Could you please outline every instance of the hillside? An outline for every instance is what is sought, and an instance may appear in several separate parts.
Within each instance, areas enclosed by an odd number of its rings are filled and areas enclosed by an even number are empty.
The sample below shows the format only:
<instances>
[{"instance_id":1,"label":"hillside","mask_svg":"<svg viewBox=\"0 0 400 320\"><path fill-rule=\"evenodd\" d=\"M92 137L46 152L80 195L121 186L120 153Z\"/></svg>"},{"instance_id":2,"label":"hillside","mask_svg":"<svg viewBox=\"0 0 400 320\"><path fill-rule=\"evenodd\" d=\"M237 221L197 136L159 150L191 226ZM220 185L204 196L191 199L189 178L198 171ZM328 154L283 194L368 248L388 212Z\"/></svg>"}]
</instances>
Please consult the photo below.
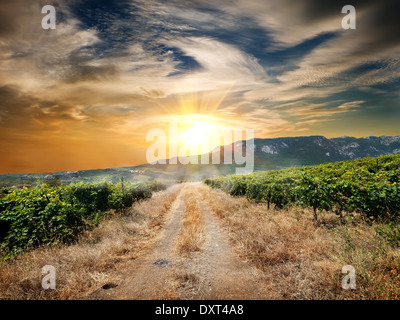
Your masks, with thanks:
<instances>
[{"instance_id":1,"label":"hillside","mask_svg":"<svg viewBox=\"0 0 400 320\"><path fill-rule=\"evenodd\" d=\"M352 137L326 138L322 136L306 136L302 137L290 137L267 139L254 139L255 151L254 155L255 171L278 169L308 165L314 165L332 162L368 157L373 157L400 152L400 136L388 136L356 138ZM13 185L33 183L37 180L56 179L67 183L79 181L92 181L99 178L106 178L117 183L123 176L126 181L148 180L157 179L166 181L185 180L197 181L208 177L231 174L235 173L236 165L198 165L194 164L184 165L161 164L154 165L144 164L139 166L75 171L67 171L55 173L31 174L12 174L0 175L0 185ZM243 150L246 142L235 142L235 144L242 144ZM221 160L225 149L221 147Z\"/></svg>"},{"instance_id":2,"label":"hillside","mask_svg":"<svg viewBox=\"0 0 400 320\"><path fill-rule=\"evenodd\" d=\"M273 164L280 168L295 166L310 165L368 157L374 157L387 154L400 153L400 136L364 137L365 138L344 137L334 138L328 139L322 136L312 136L308 137L300 137L267 139L255 139L255 153L257 157L256 166L264 166L268 163Z\"/></svg>"},{"instance_id":3,"label":"hillside","mask_svg":"<svg viewBox=\"0 0 400 320\"><path fill-rule=\"evenodd\" d=\"M369 157L361 159L351 160L313 166L258 172L248 175L233 175L205 179L205 184L220 189L236 196L240 195L258 201L266 201L268 205L272 204L279 208L290 206L298 206L313 209L315 218L317 221L317 212L322 210L333 211L342 216L343 212L357 212L366 216L383 217L393 217L398 216L400 209L399 187L400 177L400 155L388 155L375 158Z\"/></svg>"}]
</instances>

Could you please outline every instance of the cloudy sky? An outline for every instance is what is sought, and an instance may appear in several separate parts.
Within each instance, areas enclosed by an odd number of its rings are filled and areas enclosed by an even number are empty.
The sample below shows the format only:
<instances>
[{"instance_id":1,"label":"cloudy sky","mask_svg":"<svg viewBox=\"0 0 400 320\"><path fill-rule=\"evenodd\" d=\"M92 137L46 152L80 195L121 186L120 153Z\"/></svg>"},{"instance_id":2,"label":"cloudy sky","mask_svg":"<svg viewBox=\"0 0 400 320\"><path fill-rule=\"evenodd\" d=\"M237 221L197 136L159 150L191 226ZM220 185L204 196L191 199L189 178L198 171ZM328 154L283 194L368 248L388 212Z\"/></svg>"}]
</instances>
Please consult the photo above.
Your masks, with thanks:
<instances>
[{"instance_id":1,"label":"cloudy sky","mask_svg":"<svg viewBox=\"0 0 400 320\"><path fill-rule=\"evenodd\" d=\"M0 0L0 173L46 172L116 167L146 163L146 133L153 128L167 129L170 119L186 121L196 117L215 125L240 129L254 129L257 138L320 135L328 137L349 136L400 135L400 24L398 20L400 6L398 1L374 1L266 0L184 0L74 1ZM356 8L357 30L343 30L341 7L350 3ZM41 7L51 3L56 9L56 30L43 30Z\"/></svg>"}]
</instances>

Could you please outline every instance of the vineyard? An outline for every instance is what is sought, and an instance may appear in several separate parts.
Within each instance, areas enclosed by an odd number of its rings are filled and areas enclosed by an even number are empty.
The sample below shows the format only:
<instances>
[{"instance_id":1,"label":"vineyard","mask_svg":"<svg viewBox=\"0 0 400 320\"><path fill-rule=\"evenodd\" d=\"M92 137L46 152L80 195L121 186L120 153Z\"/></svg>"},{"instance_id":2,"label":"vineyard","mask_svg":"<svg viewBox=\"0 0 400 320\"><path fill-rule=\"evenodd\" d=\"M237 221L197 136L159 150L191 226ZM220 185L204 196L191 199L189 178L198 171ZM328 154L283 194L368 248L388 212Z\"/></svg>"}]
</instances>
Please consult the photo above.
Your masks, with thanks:
<instances>
[{"instance_id":1,"label":"vineyard","mask_svg":"<svg viewBox=\"0 0 400 320\"><path fill-rule=\"evenodd\" d=\"M233 175L225 177L207 178L204 183L214 188L218 188L234 196L243 196L256 201L265 201L268 205L273 204L278 209L293 205L303 207L312 208L316 222L318 210L332 211L342 217L343 213L356 212L370 217L393 218L398 217L400 210L400 155L387 155L376 158L366 158L307 167L303 167L254 173L246 176Z\"/></svg>"},{"instance_id":2,"label":"vineyard","mask_svg":"<svg viewBox=\"0 0 400 320\"><path fill-rule=\"evenodd\" d=\"M122 211L126 208L131 207L134 202L151 197L153 191L165 190L166 186L156 181L125 184L104 181L95 183L80 183L65 185L51 185L43 183L31 188L16 189L10 188L0 189L0 252L3 257L12 257L26 249L43 245L53 245L58 243L74 241L82 231L94 228L108 215Z\"/></svg>"}]
</instances>

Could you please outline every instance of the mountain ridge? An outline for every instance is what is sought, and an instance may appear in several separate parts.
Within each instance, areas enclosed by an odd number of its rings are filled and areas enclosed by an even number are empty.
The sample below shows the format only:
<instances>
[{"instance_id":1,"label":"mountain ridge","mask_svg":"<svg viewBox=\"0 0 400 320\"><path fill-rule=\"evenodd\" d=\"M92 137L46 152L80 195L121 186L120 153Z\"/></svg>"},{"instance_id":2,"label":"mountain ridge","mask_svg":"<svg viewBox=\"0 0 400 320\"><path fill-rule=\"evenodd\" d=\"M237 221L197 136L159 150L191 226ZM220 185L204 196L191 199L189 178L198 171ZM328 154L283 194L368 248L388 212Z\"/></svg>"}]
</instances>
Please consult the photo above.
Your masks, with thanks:
<instances>
[{"instance_id":1,"label":"mountain ridge","mask_svg":"<svg viewBox=\"0 0 400 320\"><path fill-rule=\"evenodd\" d=\"M254 138L254 170L256 171L286 168L296 166L316 165L324 163L348 160L367 157L375 157L387 154L400 153L400 136L370 136L358 138L347 136L328 138L318 135L308 136L269 138ZM64 171L52 173L34 174L10 174L0 175L0 179L10 178L19 180L35 179L58 179L71 182L80 178L87 180L98 177L110 176L119 177L123 176L128 179L135 179L139 176L147 176L150 180L161 176L167 179L178 179L185 180L190 178L201 179L209 176L233 174L238 166L234 164L200 164L200 155L190 157L197 158L199 164L177 165L168 164L171 159L167 159L167 164L143 164L138 166L75 171ZM224 152L227 145L215 148L208 154L211 163L212 154L220 150L221 163L223 163ZM241 146L245 150L247 141L238 141L231 145Z\"/></svg>"}]
</instances>

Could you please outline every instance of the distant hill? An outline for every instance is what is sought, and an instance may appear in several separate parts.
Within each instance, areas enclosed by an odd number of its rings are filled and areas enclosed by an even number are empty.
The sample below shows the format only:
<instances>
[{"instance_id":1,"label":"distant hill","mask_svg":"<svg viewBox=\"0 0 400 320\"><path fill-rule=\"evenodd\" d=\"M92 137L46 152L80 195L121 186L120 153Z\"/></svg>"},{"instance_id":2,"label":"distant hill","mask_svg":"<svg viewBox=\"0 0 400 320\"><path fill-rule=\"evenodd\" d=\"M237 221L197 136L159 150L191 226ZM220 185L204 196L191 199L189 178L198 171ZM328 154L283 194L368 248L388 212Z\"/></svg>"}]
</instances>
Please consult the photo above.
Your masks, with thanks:
<instances>
[{"instance_id":1,"label":"distant hill","mask_svg":"<svg viewBox=\"0 0 400 320\"><path fill-rule=\"evenodd\" d=\"M368 157L374 157L387 154L400 153L400 136L389 136L356 138L352 137L327 138L322 136L305 136L301 137L290 137L266 139L254 139L254 157L255 171L287 168L296 166L315 165L325 163ZM195 176L197 180L209 176L218 175L235 174L235 164L231 165L170 165L166 165L155 165L154 167L179 176ZM214 149L213 152L220 152L221 163L223 163L225 146ZM241 146L244 153L246 141L240 141L235 143L236 146ZM209 153L209 160L211 164L212 153ZM199 164L201 161L201 156L197 156ZM150 165L145 165L142 167L147 167Z\"/></svg>"},{"instance_id":2,"label":"distant hill","mask_svg":"<svg viewBox=\"0 0 400 320\"><path fill-rule=\"evenodd\" d=\"M387 154L400 153L400 136L384 136L378 137L372 136L360 138L346 137L333 138L329 139L322 136L306 136L302 137L290 137L266 139L254 139L254 152L255 166L254 170L258 171L263 170L278 169L296 166L313 165L331 162L368 157L374 157ZM197 180L218 175L235 174L236 164L199 165L191 164L187 165L161 164L154 165L144 164L139 166L118 168L39 174L20 174L0 175L0 182L8 180L14 184L18 183L22 184L36 180L57 179L67 182L82 181L91 181L98 178L107 178L117 181L122 177L126 180L146 180L150 179L173 180ZM223 159L225 147L221 147L214 152L220 151L221 160ZM246 141L235 142L244 149L246 145ZM211 163L212 153L208 153L209 158ZM197 156L200 164L201 156Z\"/></svg>"},{"instance_id":3,"label":"distant hill","mask_svg":"<svg viewBox=\"0 0 400 320\"><path fill-rule=\"evenodd\" d=\"M368 157L374 157L387 154L400 153L400 136L362 137L364 138L344 137L334 138L328 139L322 136L310 136L306 137L295 137L268 139L255 139L255 145L256 167L266 167L275 166L281 168L294 166L309 165Z\"/></svg>"}]
</instances>

